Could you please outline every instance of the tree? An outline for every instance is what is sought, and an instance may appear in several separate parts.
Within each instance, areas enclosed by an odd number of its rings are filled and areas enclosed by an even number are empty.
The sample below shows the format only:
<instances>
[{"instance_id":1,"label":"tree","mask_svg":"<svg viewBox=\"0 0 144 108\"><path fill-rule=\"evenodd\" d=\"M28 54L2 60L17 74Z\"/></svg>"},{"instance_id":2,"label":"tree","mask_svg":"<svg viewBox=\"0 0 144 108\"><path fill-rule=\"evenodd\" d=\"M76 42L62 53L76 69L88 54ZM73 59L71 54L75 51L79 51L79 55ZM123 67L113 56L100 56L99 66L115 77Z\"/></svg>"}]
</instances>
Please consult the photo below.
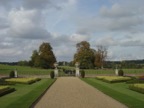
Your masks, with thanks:
<instances>
[{"instance_id":1,"label":"tree","mask_svg":"<svg viewBox=\"0 0 144 108\"><path fill-rule=\"evenodd\" d=\"M38 61L37 60L38 56L39 57L38 51L36 50L34 50L32 55L31 58L30 63L29 61L30 65L31 66L38 67L38 66L37 62L40 62Z\"/></svg>"},{"instance_id":2,"label":"tree","mask_svg":"<svg viewBox=\"0 0 144 108\"><path fill-rule=\"evenodd\" d=\"M99 45L98 47L97 45L97 50L95 54L95 66L99 68L103 68L105 61L107 57L107 48L105 46Z\"/></svg>"},{"instance_id":3,"label":"tree","mask_svg":"<svg viewBox=\"0 0 144 108\"><path fill-rule=\"evenodd\" d=\"M52 48L50 44L48 43L42 43L39 48L39 55L40 59L39 57L40 63L40 67L45 68L53 68L54 66L53 65L56 61L56 59L52 50Z\"/></svg>"},{"instance_id":4,"label":"tree","mask_svg":"<svg viewBox=\"0 0 144 108\"><path fill-rule=\"evenodd\" d=\"M80 64L80 68L88 68L86 69L91 68L95 67L94 66L94 60L95 50L94 50L90 48L90 44L86 41L81 41L83 42L77 43L76 48L77 46L77 51L74 56L74 63L79 62Z\"/></svg>"}]
</instances>

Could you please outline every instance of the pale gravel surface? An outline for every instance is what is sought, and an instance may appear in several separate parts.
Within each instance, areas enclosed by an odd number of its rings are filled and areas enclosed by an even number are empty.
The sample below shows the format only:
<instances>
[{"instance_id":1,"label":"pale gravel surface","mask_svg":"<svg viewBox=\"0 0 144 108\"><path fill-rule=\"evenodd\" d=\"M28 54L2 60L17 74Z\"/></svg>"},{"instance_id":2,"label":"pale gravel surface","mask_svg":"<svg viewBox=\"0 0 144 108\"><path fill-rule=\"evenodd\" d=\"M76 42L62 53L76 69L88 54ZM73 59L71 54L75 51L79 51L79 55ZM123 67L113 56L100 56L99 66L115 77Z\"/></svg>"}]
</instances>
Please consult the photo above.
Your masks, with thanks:
<instances>
[{"instance_id":1,"label":"pale gravel surface","mask_svg":"<svg viewBox=\"0 0 144 108\"><path fill-rule=\"evenodd\" d=\"M57 79L57 80L50 88L40 100L35 106L34 108L127 108L126 106L122 104L108 96L104 94L98 90L91 86L87 84L78 78L76 77L61 77Z\"/></svg>"}]
</instances>

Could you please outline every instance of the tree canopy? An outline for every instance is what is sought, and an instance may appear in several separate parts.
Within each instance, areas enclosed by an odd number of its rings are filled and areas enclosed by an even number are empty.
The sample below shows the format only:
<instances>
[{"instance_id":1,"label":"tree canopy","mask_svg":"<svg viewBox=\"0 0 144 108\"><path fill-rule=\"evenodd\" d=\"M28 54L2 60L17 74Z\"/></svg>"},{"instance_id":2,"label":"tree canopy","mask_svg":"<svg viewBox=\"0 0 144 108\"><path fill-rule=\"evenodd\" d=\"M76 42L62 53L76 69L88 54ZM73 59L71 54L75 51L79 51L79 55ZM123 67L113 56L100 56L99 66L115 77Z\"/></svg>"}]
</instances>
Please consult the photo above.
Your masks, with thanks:
<instances>
[{"instance_id":1,"label":"tree canopy","mask_svg":"<svg viewBox=\"0 0 144 108\"><path fill-rule=\"evenodd\" d=\"M107 48L101 45L99 46L97 46L97 50L90 48L90 46L89 42L85 41L83 41L81 42L76 44L77 51L76 52L74 55L74 59L73 61L74 63L79 62L80 64L80 68L85 68L87 69L96 67L99 68L103 68L103 66L107 56Z\"/></svg>"},{"instance_id":2,"label":"tree canopy","mask_svg":"<svg viewBox=\"0 0 144 108\"><path fill-rule=\"evenodd\" d=\"M95 55L94 57L95 52L96 51L90 48L90 44L86 41L81 41L83 42L77 43L76 48L77 46L77 51L74 56L74 63L79 62L80 64L80 68L93 68L94 66L94 59Z\"/></svg>"},{"instance_id":3,"label":"tree canopy","mask_svg":"<svg viewBox=\"0 0 144 108\"><path fill-rule=\"evenodd\" d=\"M42 43L39 47L39 51L35 50L34 49L33 53L31 57L31 61L30 62L31 66L45 68L53 68L54 66L53 65L56 61L56 59L54 53L53 53L51 45L48 43Z\"/></svg>"}]
</instances>

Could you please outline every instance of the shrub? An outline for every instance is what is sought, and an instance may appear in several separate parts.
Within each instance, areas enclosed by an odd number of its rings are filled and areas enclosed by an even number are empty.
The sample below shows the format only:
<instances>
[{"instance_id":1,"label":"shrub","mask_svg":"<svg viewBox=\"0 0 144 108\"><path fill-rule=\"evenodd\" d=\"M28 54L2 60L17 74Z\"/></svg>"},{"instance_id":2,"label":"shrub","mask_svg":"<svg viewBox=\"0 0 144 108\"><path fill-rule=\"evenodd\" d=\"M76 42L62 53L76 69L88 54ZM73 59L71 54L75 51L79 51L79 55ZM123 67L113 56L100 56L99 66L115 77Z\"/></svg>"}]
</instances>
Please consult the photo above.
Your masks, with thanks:
<instances>
[{"instance_id":1,"label":"shrub","mask_svg":"<svg viewBox=\"0 0 144 108\"><path fill-rule=\"evenodd\" d=\"M84 78L85 76L85 72L86 71L82 70L79 72L81 73L81 77Z\"/></svg>"},{"instance_id":2,"label":"shrub","mask_svg":"<svg viewBox=\"0 0 144 108\"><path fill-rule=\"evenodd\" d=\"M113 83L121 82L125 82L129 80L131 80L131 78L130 77L116 76L98 76L95 78L106 82Z\"/></svg>"},{"instance_id":3,"label":"shrub","mask_svg":"<svg viewBox=\"0 0 144 108\"><path fill-rule=\"evenodd\" d=\"M124 73L122 69L121 68L118 72L118 76L124 76Z\"/></svg>"},{"instance_id":4,"label":"shrub","mask_svg":"<svg viewBox=\"0 0 144 108\"><path fill-rule=\"evenodd\" d=\"M129 85L129 89L139 92L144 94L144 84L131 84L133 85Z\"/></svg>"},{"instance_id":5,"label":"shrub","mask_svg":"<svg viewBox=\"0 0 144 108\"><path fill-rule=\"evenodd\" d=\"M10 78L14 78L15 76L15 75L14 71L11 71L9 75Z\"/></svg>"},{"instance_id":6,"label":"shrub","mask_svg":"<svg viewBox=\"0 0 144 108\"><path fill-rule=\"evenodd\" d=\"M27 84L31 84L36 82L40 80L40 78L9 78L11 79L7 79L4 81L14 83Z\"/></svg>"},{"instance_id":7,"label":"shrub","mask_svg":"<svg viewBox=\"0 0 144 108\"><path fill-rule=\"evenodd\" d=\"M50 74L51 79L54 79L55 76L54 71L51 71Z\"/></svg>"},{"instance_id":8,"label":"shrub","mask_svg":"<svg viewBox=\"0 0 144 108\"><path fill-rule=\"evenodd\" d=\"M4 95L12 92L16 90L13 88L8 87L10 86L0 86L0 97Z\"/></svg>"}]
</instances>

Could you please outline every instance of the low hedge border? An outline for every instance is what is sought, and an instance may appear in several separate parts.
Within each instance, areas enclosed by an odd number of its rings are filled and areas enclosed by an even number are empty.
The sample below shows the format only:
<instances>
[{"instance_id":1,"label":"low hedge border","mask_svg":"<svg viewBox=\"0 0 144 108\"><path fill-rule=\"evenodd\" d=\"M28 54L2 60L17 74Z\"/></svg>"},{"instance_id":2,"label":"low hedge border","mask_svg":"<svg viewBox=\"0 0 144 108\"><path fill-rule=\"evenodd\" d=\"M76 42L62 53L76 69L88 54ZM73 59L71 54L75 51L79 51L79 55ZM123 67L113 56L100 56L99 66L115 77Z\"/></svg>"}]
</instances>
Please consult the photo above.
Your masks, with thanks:
<instances>
[{"instance_id":1,"label":"low hedge border","mask_svg":"<svg viewBox=\"0 0 144 108\"><path fill-rule=\"evenodd\" d=\"M29 108L34 108L34 107L44 95L50 87L54 84L57 79L55 79L47 88L37 99L33 102Z\"/></svg>"},{"instance_id":2,"label":"low hedge border","mask_svg":"<svg viewBox=\"0 0 144 108\"><path fill-rule=\"evenodd\" d=\"M42 80L39 78L33 78L35 79L31 79L27 81L14 80L10 81L11 80L7 79L6 82L13 83L17 84L15 83L24 84L32 84L36 82ZM17 78L16 77L16 79L17 79ZM22 79L23 79L23 78L22 77Z\"/></svg>"},{"instance_id":3,"label":"low hedge border","mask_svg":"<svg viewBox=\"0 0 144 108\"><path fill-rule=\"evenodd\" d=\"M10 87L0 90L0 97L6 95L7 94L15 91L15 88L11 88Z\"/></svg>"},{"instance_id":4,"label":"low hedge border","mask_svg":"<svg viewBox=\"0 0 144 108\"><path fill-rule=\"evenodd\" d=\"M132 79L117 79L109 80L105 77L113 77L111 76L100 76L96 77L96 79L104 81L104 82L113 83L125 82L130 80ZM115 77L115 76L114 75L114 77Z\"/></svg>"},{"instance_id":5,"label":"low hedge border","mask_svg":"<svg viewBox=\"0 0 144 108\"><path fill-rule=\"evenodd\" d=\"M129 89L133 90L134 91L139 92L144 94L144 88L137 87L133 85L129 85Z\"/></svg>"},{"instance_id":6,"label":"low hedge border","mask_svg":"<svg viewBox=\"0 0 144 108\"><path fill-rule=\"evenodd\" d=\"M114 80L110 81L105 79L102 79L102 81L110 83L117 83L129 81L130 80Z\"/></svg>"}]
</instances>

